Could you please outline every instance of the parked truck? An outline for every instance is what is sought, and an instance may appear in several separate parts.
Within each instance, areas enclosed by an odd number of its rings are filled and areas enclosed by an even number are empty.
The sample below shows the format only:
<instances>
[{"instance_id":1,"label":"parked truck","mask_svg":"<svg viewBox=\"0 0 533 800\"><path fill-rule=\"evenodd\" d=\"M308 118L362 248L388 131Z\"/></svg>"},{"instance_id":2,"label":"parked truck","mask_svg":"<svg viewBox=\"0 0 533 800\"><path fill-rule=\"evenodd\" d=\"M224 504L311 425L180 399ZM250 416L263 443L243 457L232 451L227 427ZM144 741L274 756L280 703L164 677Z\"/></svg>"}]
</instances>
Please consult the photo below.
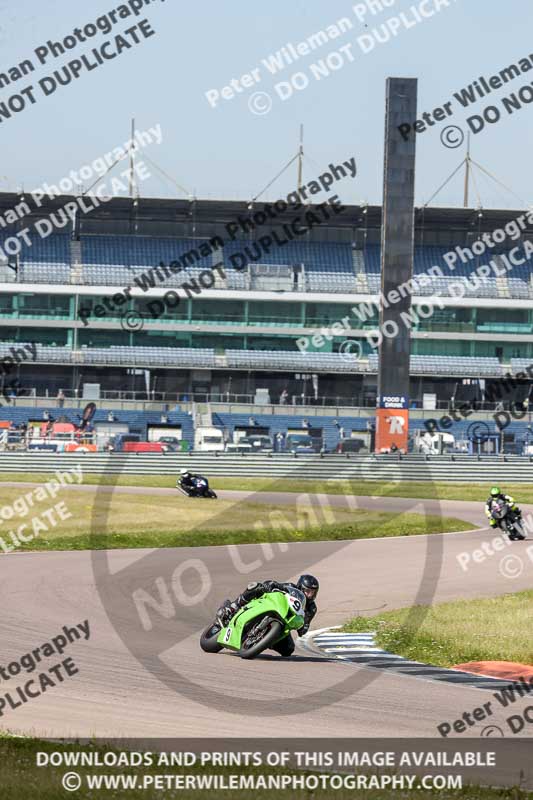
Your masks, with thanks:
<instances>
[{"instance_id":1,"label":"parked truck","mask_svg":"<svg viewBox=\"0 0 533 800\"><path fill-rule=\"evenodd\" d=\"M225 446L223 432L221 429L214 427L199 426L195 431L194 442L194 449L198 451L205 452L224 451Z\"/></svg>"}]
</instances>

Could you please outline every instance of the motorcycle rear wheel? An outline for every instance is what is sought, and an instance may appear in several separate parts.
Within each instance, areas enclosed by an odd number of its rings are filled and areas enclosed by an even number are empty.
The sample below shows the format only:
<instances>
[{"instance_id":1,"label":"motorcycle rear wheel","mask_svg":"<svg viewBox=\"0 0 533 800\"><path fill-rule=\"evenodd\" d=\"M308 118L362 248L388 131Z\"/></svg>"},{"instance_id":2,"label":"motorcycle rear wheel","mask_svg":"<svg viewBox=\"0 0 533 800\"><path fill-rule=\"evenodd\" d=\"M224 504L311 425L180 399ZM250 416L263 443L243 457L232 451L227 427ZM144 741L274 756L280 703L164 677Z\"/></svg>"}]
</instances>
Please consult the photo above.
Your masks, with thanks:
<instances>
[{"instance_id":1,"label":"motorcycle rear wheel","mask_svg":"<svg viewBox=\"0 0 533 800\"><path fill-rule=\"evenodd\" d=\"M250 660L256 657L265 650L269 648L273 644L280 638L283 631L283 626L280 620L272 620L263 637L249 648L245 647L238 651L241 658Z\"/></svg>"}]
</instances>

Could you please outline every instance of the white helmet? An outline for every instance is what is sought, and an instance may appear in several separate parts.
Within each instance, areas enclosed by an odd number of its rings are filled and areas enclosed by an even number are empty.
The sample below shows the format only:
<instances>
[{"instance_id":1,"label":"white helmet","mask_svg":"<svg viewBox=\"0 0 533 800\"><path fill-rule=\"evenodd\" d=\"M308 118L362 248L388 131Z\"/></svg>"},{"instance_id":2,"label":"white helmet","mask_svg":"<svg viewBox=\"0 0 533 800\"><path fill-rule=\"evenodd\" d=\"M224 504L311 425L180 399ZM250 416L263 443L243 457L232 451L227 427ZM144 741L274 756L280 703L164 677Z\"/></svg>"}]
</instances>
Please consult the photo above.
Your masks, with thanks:
<instances>
[{"instance_id":1,"label":"white helmet","mask_svg":"<svg viewBox=\"0 0 533 800\"><path fill-rule=\"evenodd\" d=\"M180 472L181 475L184 476L189 474L189 471L186 469L181 469Z\"/></svg>"}]
</instances>

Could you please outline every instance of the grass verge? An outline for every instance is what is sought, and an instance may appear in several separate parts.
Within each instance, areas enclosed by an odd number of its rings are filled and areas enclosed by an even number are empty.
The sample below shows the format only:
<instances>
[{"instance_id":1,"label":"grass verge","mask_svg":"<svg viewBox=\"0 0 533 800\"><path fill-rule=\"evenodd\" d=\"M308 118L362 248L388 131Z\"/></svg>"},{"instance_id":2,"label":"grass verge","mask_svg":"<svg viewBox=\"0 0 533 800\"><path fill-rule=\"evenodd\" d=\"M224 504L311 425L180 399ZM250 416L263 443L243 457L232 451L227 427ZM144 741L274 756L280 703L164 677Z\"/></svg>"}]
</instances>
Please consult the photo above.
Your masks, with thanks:
<instances>
[{"instance_id":1,"label":"grass verge","mask_svg":"<svg viewBox=\"0 0 533 800\"><path fill-rule=\"evenodd\" d=\"M293 774L303 776L310 773L282 770L269 767L243 768L222 768L212 769L193 766L186 769L175 767L156 766L137 768L100 768L36 766L36 753L98 751L103 755L109 748L72 745L26 738L2 736L0 740L0 783L4 800L56 800L67 797L78 798L89 797L93 800L123 799L134 800L159 800L163 797L178 800L204 800L216 796L231 800L245 800L251 796L250 790L229 790L214 794L212 790L174 789L157 790L150 787L144 789L96 788L88 789L84 777L104 775L117 776L121 774L147 776L159 774L188 775L195 776L215 774L227 777L231 774L240 773L247 776ZM271 790L256 789L253 793L254 800L272 800L272 796L300 800L312 797L316 800L328 800L333 797L337 800L392 800L399 797L404 799L431 800L436 797L445 800L532 800L533 794L517 788L497 789L481 787L466 786L458 790L435 791L425 790L342 790L318 789L311 791L290 788L286 790L280 789L273 794ZM68 793L62 789L61 782L63 773L76 771L82 779L82 790Z\"/></svg>"},{"instance_id":2,"label":"grass verge","mask_svg":"<svg viewBox=\"0 0 533 800\"><path fill-rule=\"evenodd\" d=\"M362 510L355 512L346 507L323 504L312 505L309 488L326 488L305 485L306 492L294 498L294 503L277 504L254 502L254 492L246 502L232 500L202 501L186 498L175 490L164 494L136 493L99 491L100 483L95 481L80 491L75 484L58 494L46 489L46 475L25 475L26 482L36 483L36 488L0 485L0 554L14 551L103 549L225 545L275 542L341 540L440 533L473 529L472 524L454 518ZM168 476L157 481L173 485ZM104 478L100 484L107 486L113 481ZM144 486L139 478L137 485Z\"/></svg>"},{"instance_id":3,"label":"grass verge","mask_svg":"<svg viewBox=\"0 0 533 800\"><path fill-rule=\"evenodd\" d=\"M359 496L391 496L424 499L459 500L474 501L484 503L489 493L491 484L486 482L470 483L437 482L427 481L408 481L398 482L388 481L336 480L326 479L319 481L313 479L305 480L236 477L224 478L214 477L211 482L214 488L255 492L268 491L279 491L295 493L324 493L342 495L349 493ZM85 485L139 486L167 488L174 488L176 477L174 473L160 476L150 475L123 475L115 476L86 474L82 477ZM526 484L505 484L504 489L520 503L533 503L533 486ZM52 473L5 473L0 476L0 481L35 482L40 483L51 479ZM83 468L83 459L79 460Z\"/></svg>"},{"instance_id":4,"label":"grass verge","mask_svg":"<svg viewBox=\"0 0 533 800\"><path fill-rule=\"evenodd\" d=\"M198 546L276 542L340 540L413 535L472 529L472 524L449 517L425 516L408 513L400 514L359 510L356 515L348 508L310 505L301 498L294 504L272 505L224 500L202 501L186 498L177 493L168 495L98 493L98 489L84 491L68 490L52 499L45 492L42 500L36 501L33 490L21 496L20 488L0 487L0 510L3 520L0 529L0 553L10 548L18 550L69 550ZM18 530L22 537L18 546Z\"/></svg>"},{"instance_id":5,"label":"grass verge","mask_svg":"<svg viewBox=\"0 0 533 800\"><path fill-rule=\"evenodd\" d=\"M342 629L347 632L360 632L375 631L377 644L387 650L414 660L439 666L448 667L473 661L501 660L533 665L533 645L530 638L523 632L529 630L533 613L533 590L488 599L462 600L429 607L418 606L413 609L401 609L383 613L373 617L357 617L349 621Z\"/></svg>"}]
</instances>

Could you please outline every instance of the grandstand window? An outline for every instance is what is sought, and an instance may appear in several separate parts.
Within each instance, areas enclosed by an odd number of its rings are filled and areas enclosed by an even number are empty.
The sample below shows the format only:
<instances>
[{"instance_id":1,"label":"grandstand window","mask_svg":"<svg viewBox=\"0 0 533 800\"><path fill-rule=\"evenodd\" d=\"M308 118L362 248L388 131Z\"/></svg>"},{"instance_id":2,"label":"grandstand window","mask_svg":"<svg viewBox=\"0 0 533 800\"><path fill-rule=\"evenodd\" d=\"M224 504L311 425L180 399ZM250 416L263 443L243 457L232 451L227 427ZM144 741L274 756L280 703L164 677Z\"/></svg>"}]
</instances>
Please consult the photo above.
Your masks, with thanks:
<instances>
[{"instance_id":1,"label":"grandstand window","mask_svg":"<svg viewBox=\"0 0 533 800\"><path fill-rule=\"evenodd\" d=\"M65 328L58 328L54 327L46 328L34 328L26 327L18 329L17 341L28 342L34 342L38 344L50 346L64 346L68 344L68 337L69 331Z\"/></svg>"},{"instance_id":2,"label":"grandstand window","mask_svg":"<svg viewBox=\"0 0 533 800\"><path fill-rule=\"evenodd\" d=\"M289 351L293 351L297 350L296 342L294 337L285 337L281 336L277 337L260 336L262 337L247 336L247 349L252 350L266 350Z\"/></svg>"},{"instance_id":3,"label":"grandstand window","mask_svg":"<svg viewBox=\"0 0 533 800\"><path fill-rule=\"evenodd\" d=\"M351 310L351 305L345 304L323 303L306 303L306 310L305 323L307 327L317 327L326 325L330 325L346 317L355 322ZM376 312L375 319L377 323L378 317Z\"/></svg>"},{"instance_id":4,"label":"grandstand window","mask_svg":"<svg viewBox=\"0 0 533 800\"><path fill-rule=\"evenodd\" d=\"M300 303L265 302L257 301L249 301L248 319L250 323L281 324L290 324L298 326L302 324L302 307Z\"/></svg>"},{"instance_id":5,"label":"grandstand window","mask_svg":"<svg viewBox=\"0 0 533 800\"><path fill-rule=\"evenodd\" d=\"M477 330L489 332L520 333L530 333L532 328L528 310L524 309L513 309L509 308L501 309L480 309L477 310Z\"/></svg>"},{"instance_id":6,"label":"grandstand window","mask_svg":"<svg viewBox=\"0 0 533 800\"><path fill-rule=\"evenodd\" d=\"M473 309L461 308L456 309L450 308L444 309L435 309L429 319L420 319L420 322L414 328L421 331L475 332L476 328L473 318Z\"/></svg>"},{"instance_id":7,"label":"grandstand window","mask_svg":"<svg viewBox=\"0 0 533 800\"><path fill-rule=\"evenodd\" d=\"M18 301L18 308L20 316L50 317L55 318L60 317L69 319L70 315L70 301L69 296L41 294L37 295L31 294L20 294Z\"/></svg>"},{"instance_id":8,"label":"grandstand window","mask_svg":"<svg viewBox=\"0 0 533 800\"><path fill-rule=\"evenodd\" d=\"M245 305L244 301L236 301L230 300L226 301L212 300L201 300L197 299L192 301L191 306L191 321L208 321L224 323L235 322L245 323Z\"/></svg>"},{"instance_id":9,"label":"grandstand window","mask_svg":"<svg viewBox=\"0 0 533 800\"><path fill-rule=\"evenodd\" d=\"M469 341L454 339L438 340L440 341L414 339L412 342L412 355L457 356L469 356L474 354L471 350L473 342Z\"/></svg>"},{"instance_id":10,"label":"grandstand window","mask_svg":"<svg viewBox=\"0 0 533 800\"><path fill-rule=\"evenodd\" d=\"M145 331L136 332L132 335L131 344L136 347L192 347L191 334L187 332L159 331Z\"/></svg>"},{"instance_id":11,"label":"grandstand window","mask_svg":"<svg viewBox=\"0 0 533 800\"><path fill-rule=\"evenodd\" d=\"M174 307L165 306L164 312L159 313L160 309L155 307L158 312L157 320L162 321L181 321L189 319L188 303L183 301ZM146 316L147 319L154 317L154 307L149 304L154 302L154 298L135 298L133 301L133 308Z\"/></svg>"},{"instance_id":12,"label":"grandstand window","mask_svg":"<svg viewBox=\"0 0 533 800\"><path fill-rule=\"evenodd\" d=\"M14 300L13 295L0 295L0 314L5 315L10 315L14 313Z\"/></svg>"},{"instance_id":13,"label":"grandstand window","mask_svg":"<svg viewBox=\"0 0 533 800\"><path fill-rule=\"evenodd\" d=\"M87 309L89 318L93 318L94 322L98 322L98 319L107 318L108 320L113 319L118 319L124 309L124 306L121 307L112 305L111 308L106 308L104 305L105 298L98 296L85 296L80 299L80 308Z\"/></svg>"},{"instance_id":14,"label":"grandstand window","mask_svg":"<svg viewBox=\"0 0 533 800\"><path fill-rule=\"evenodd\" d=\"M20 329L12 327L2 327L1 332L1 339L3 343L9 343L19 341L18 335ZM25 339L20 339L20 341L28 341Z\"/></svg>"}]
</instances>

